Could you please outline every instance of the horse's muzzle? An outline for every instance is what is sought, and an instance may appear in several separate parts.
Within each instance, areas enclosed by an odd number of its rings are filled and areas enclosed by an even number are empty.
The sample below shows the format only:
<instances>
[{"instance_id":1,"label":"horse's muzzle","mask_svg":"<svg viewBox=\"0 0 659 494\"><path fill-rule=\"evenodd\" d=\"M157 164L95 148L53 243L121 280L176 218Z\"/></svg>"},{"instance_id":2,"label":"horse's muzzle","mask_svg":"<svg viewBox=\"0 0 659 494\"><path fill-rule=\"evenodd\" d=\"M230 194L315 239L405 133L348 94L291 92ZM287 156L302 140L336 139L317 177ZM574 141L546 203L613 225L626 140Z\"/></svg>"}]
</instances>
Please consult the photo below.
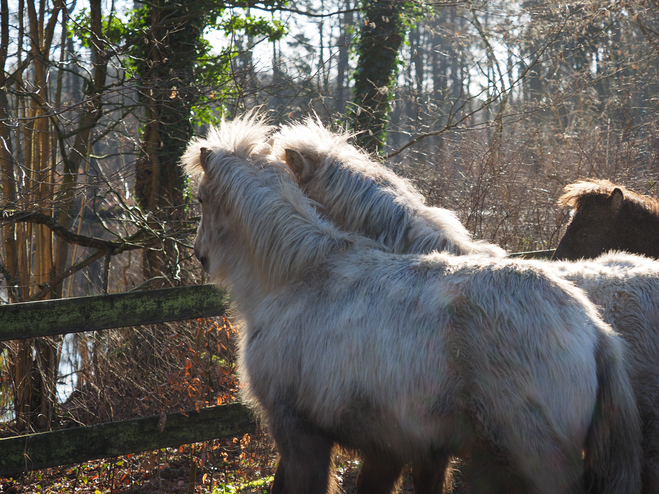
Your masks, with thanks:
<instances>
[{"instance_id":1,"label":"horse's muzzle","mask_svg":"<svg viewBox=\"0 0 659 494\"><path fill-rule=\"evenodd\" d=\"M201 264L204 270L204 271L208 273L208 261L206 257L200 254L196 244L194 246L194 254Z\"/></svg>"}]
</instances>

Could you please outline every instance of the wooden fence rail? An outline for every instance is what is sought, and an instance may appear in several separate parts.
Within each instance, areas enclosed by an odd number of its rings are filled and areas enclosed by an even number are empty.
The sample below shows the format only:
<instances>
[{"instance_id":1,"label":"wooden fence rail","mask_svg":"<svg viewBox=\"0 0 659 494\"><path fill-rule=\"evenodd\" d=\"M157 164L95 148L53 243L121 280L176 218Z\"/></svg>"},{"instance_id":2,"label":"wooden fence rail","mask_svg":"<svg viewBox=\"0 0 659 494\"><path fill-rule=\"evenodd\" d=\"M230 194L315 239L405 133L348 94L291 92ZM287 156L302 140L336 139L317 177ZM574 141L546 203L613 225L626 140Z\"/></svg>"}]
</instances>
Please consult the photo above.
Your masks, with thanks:
<instances>
[{"instance_id":1,"label":"wooden fence rail","mask_svg":"<svg viewBox=\"0 0 659 494\"><path fill-rule=\"evenodd\" d=\"M228 297L226 293L218 290L211 285L198 285L194 286L85 297L20 303L0 306L0 341L116 328L188 319L224 315L228 306Z\"/></svg>"},{"instance_id":2,"label":"wooden fence rail","mask_svg":"<svg viewBox=\"0 0 659 494\"><path fill-rule=\"evenodd\" d=\"M105 458L210 440L219 438L240 436L255 431L255 421L250 411L244 405L237 403L228 405L214 406L184 413L176 413L67 429L8 438L0 439L0 475L4 476L38 469L79 463L100 458Z\"/></svg>"},{"instance_id":3,"label":"wooden fence rail","mask_svg":"<svg viewBox=\"0 0 659 494\"><path fill-rule=\"evenodd\" d=\"M245 434L254 430L255 420L250 411L240 403L206 408L196 411L169 414L0 439L0 475L9 475L36 469L84 462L90 460ZM0 306L0 341L115 328L222 315L227 311L228 295L209 285L202 285L98 296L23 303Z\"/></svg>"},{"instance_id":4,"label":"wooden fence rail","mask_svg":"<svg viewBox=\"0 0 659 494\"><path fill-rule=\"evenodd\" d=\"M512 253L508 255L511 257L518 257L526 259L550 259L553 255L556 249L548 249L546 250L542 250L522 252Z\"/></svg>"}]
</instances>

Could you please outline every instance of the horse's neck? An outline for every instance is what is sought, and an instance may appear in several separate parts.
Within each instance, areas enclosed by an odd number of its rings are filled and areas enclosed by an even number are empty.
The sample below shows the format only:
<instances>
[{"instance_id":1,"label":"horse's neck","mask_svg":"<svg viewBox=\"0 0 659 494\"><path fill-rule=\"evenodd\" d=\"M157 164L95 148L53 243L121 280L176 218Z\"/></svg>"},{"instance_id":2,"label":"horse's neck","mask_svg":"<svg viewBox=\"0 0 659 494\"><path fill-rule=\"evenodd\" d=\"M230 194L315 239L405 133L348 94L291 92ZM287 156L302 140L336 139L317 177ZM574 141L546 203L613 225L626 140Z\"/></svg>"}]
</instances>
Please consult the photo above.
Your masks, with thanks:
<instances>
[{"instance_id":1,"label":"horse's neck","mask_svg":"<svg viewBox=\"0 0 659 494\"><path fill-rule=\"evenodd\" d=\"M659 257L659 214L655 209L651 210L639 208L625 215L624 211L619 214L617 230L619 235L617 248L621 250L627 251L653 257Z\"/></svg>"},{"instance_id":2,"label":"horse's neck","mask_svg":"<svg viewBox=\"0 0 659 494\"><path fill-rule=\"evenodd\" d=\"M231 260L227 264L226 270L231 292L232 299L237 305L241 313L247 307L251 307L267 296L270 290L263 276L258 271L249 256L249 249L245 246L236 247Z\"/></svg>"},{"instance_id":3,"label":"horse's neck","mask_svg":"<svg viewBox=\"0 0 659 494\"><path fill-rule=\"evenodd\" d=\"M404 207L388 196L384 197L379 195L381 193L376 185L365 189L360 193L354 193L343 196L341 192L336 190L337 184L332 184L334 189L321 187L319 182L311 193L319 203L324 205L326 214L342 228L348 231L359 233L374 240L381 242L394 251L404 251L407 231L413 218L409 215L409 207Z\"/></svg>"}]
</instances>

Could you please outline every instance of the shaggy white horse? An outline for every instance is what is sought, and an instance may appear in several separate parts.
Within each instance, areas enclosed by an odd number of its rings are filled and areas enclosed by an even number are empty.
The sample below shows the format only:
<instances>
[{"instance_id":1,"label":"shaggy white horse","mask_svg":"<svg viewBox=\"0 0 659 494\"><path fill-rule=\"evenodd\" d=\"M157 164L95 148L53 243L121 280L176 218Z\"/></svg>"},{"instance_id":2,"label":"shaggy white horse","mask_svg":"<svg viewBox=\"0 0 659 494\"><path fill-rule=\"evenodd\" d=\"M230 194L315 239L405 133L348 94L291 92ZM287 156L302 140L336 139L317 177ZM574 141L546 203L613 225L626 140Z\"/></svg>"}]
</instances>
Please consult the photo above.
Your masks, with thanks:
<instances>
[{"instance_id":1,"label":"shaggy white horse","mask_svg":"<svg viewBox=\"0 0 659 494\"><path fill-rule=\"evenodd\" d=\"M336 443L396 464L430 465L437 455L453 454L472 458L485 472L490 463L505 471L506 492L584 493L583 476L597 493L637 493L640 487L640 425L624 359L623 342L598 316L595 307L571 284L526 262L436 253L429 255L399 255L385 252L379 244L358 235L343 232L319 216L310 200L304 196L283 163L270 160L263 148L269 129L255 119L245 118L212 130L207 138L191 142L182 160L190 174L202 173L199 187L202 215L194 251L214 282L230 287L235 304L244 321L240 350L240 366L245 397L263 412L282 457L274 488L289 493L327 493L332 446Z\"/></svg>"},{"instance_id":2,"label":"shaggy white horse","mask_svg":"<svg viewBox=\"0 0 659 494\"><path fill-rule=\"evenodd\" d=\"M386 239L384 246L404 254L411 247L413 252L425 253L442 248L441 241L445 242L446 249L457 253L467 252L470 244L463 226L455 227L453 214L443 209L425 207L411 185L348 143L349 135L332 133L316 120L309 119L302 123L284 126L274 138L276 154L287 162L306 193L320 204L324 212L337 224L346 230L359 232L377 240ZM636 397L643 424L643 492L659 494L659 262L642 257L620 253L612 253L595 260L574 262L535 262L537 268L550 269L584 289L591 300L601 307L604 320L612 325L630 345L630 365ZM362 484L376 483L383 473L393 471L390 465L365 461ZM417 494L434 491L428 484L442 484L443 478L434 474L434 481L427 480L432 472L418 473L415 467L415 486ZM423 238L442 239L434 243L406 241L405 234L416 224L427 225ZM436 218L445 217L447 221L427 222L428 217ZM484 248L482 243L476 243L477 251ZM377 490L387 493L391 486ZM462 252L454 245L463 245Z\"/></svg>"},{"instance_id":3,"label":"shaggy white horse","mask_svg":"<svg viewBox=\"0 0 659 494\"><path fill-rule=\"evenodd\" d=\"M612 252L591 260L582 260L574 262L560 261L547 262L535 261L537 265L550 269L584 290L591 301L601 307L600 314L627 342L629 369L642 422L643 449L642 480L644 494L659 494L659 262L653 259L621 252Z\"/></svg>"}]
</instances>

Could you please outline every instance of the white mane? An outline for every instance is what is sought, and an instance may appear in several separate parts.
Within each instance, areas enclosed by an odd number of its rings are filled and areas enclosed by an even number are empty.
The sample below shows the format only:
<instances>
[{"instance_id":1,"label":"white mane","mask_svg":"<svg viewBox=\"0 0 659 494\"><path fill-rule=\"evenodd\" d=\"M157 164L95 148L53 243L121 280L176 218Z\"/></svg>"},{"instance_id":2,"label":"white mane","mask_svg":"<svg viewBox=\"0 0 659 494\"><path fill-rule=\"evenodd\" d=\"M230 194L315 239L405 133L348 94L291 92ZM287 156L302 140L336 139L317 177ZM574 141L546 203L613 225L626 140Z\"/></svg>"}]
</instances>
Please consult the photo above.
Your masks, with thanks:
<instances>
[{"instance_id":1,"label":"white mane","mask_svg":"<svg viewBox=\"0 0 659 494\"><path fill-rule=\"evenodd\" d=\"M259 269L258 276L274 287L298 276L303 270L323 259L332 251L345 248L354 242L354 236L341 231L319 216L311 201L301 192L286 166L273 160L269 155L270 147L266 141L272 129L262 119L249 115L224 124L219 128L212 128L205 139L196 139L191 142L182 158L186 170L193 173L203 171L200 157L202 147L211 152L206 161L205 184L206 196L204 201L211 201L215 208L222 207L231 211L231 221L239 223L254 264Z\"/></svg>"},{"instance_id":2,"label":"white mane","mask_svg":"<svg viewBox=\"0 0 659 494\"><path fill-rule=\"evenodd\" d=\"M271 150L269 138L276 128L267 123L265 117L254 112L250 112L228 124L223 118L221 124L210 128L206 138L193 138L189 143L181 159L185 169L189 175L196 175L203 172L200 160L201 148L205 148L214 153L223 151L245 160L250 160L257 155L262 156L267 155Z\"/></svg>"},{"instance_id":3,"label":"white mane","mask_svg":"<svg viewBox=\"0 0 659 494\"><path fill-rule=\"evenodd\" d=\"M325 213L336 223L347 230L358 232L381 243L393 251L400 253L420 253L432 250L447 251L458 255L479 253L497 257L505 255L504 251L498 247L484 242L476 242L451 210L426 206L423 196L407 181L372 159L364 152L349 144L350 133L334 133L325 128L319 121L309 118L302 123L293 123L282 127L274 137L274 154L284 161L286 149L292 149L302 154L307 160L312 170L311 176L299 183L311 198L323 205Z\"/></svg>"}]
</instances>

